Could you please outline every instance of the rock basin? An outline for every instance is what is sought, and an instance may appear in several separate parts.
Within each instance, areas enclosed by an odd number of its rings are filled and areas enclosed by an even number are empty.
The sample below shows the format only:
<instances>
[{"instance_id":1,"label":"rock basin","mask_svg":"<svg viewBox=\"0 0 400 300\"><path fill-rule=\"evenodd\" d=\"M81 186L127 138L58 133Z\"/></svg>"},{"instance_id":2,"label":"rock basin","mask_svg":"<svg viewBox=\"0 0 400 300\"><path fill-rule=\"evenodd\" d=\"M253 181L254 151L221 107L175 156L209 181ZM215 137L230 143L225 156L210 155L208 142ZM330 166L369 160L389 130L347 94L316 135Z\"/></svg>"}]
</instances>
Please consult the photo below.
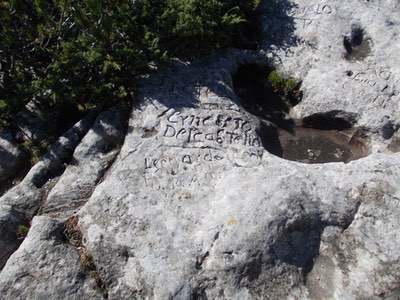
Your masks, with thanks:
<instances>
[{"instance_id":1,"label":"rock basin","mask_svg":"<svg viewBox=\"0 0 400 300\"><path fill-rule=\"evenodd\" d=\"M342 162L348 163L348 162L362 158L368 155L369 151L365 139L359 136L352 130L345 131L329 130L323 130L311 128L299 127L295 127L291 133L282 129L278 129L274 132L268 131L266 136L264 136L265 141L263 143L266 149L271 153L285 159L304 163L315 164L319 163Z\"/></svg>"}]
</instances>

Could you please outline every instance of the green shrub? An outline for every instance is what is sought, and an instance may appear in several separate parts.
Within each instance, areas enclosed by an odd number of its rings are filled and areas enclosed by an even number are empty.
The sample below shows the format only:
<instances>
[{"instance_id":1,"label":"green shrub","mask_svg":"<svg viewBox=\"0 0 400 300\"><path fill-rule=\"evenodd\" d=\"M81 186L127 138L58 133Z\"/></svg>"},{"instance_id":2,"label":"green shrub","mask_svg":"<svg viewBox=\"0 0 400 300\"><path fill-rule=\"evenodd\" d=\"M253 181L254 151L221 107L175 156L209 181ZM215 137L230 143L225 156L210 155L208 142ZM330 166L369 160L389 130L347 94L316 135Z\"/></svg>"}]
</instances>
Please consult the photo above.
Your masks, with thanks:
<instances>
[{"instance_id":1,"label":"green shrub","mask_svg":"<svg viewBox=\"0 0 400 300\"><path fill-rule=\"evenodd\" d=\"M282 90L284 87L285 83L285 79L275 70L274 70L270 72L267 78L271 85L274 91Z\"/></svg>"},{"instance_id":2,"label":"green shrub","mask_svg":"<svg viewBox=\"0 0 400 300\"><path fill-rule=\"evenodd\" d=\"M134 80L136 76L147 71L150 62L163 62L174 56L194 57L218 49L231 46L241 27L257 6L259 0L167 0L163 1L141 0L35 0L31 1L19 0L0 0L0 61L1 65L0 100L0 117L2 123L10 123L17 112L21 110L29 100L34 100L52 109L67 102L79 107L80 109L122 100L131 100L134 96Z\"/></svg>"},{"instance_id":3,"label":"green shrub","mask_svg":"<svg viewBox=\"0 0 400 300\"><path fill-rule=\"evenodd\" d=\"M281 75L277 70L273 70L268 74L267 79L271 87L273 92L279 95L282 99L284 101L288 103L292 106L297 104L301 100L302 94L300 90L301 82L297 81L292 78L286 78Z\"/></svg>"},{"instance_id":4,"label":"green shrub","mask_svg":"<svg viewBox=\"0 0 400 300\"><path fill-rule=\"evenodd\" d=\"M281 76L279 72L275 70L273 70L268 74L267 78L271 85L272 89L276 92L280 92L284 94L290 93L291 92L296 89L299 84L297 81L292 78L286 78L282 76Z\"/></svg>"},{"instance_id":5,"label":"green shrub","mask_svg":"<svg viewBox=\"0 0 400 300\"><path fill-rule=\"evenodd\" d=\"M32 166L37 163L44 154L47 153L50 148L50 144L55 141L51 140L44 139L39 142L35 144L33 143L31 139L26 139L24 142L19 144L19 149L23 151L23 152L29 160L29 164Z\"/></svg>"},{"instance_id":6,"label":"green shrub","mask_svg":"<svg viewBox=\"0 0 400 300\"><path fill-rule=\"evenodd\" d=\"M29 231L29 227L25 225L21 225L23 224L19 225L18 226L16 232L17 237L20 239L24 239L28 233Z\"/></svg>"}]
</instances>

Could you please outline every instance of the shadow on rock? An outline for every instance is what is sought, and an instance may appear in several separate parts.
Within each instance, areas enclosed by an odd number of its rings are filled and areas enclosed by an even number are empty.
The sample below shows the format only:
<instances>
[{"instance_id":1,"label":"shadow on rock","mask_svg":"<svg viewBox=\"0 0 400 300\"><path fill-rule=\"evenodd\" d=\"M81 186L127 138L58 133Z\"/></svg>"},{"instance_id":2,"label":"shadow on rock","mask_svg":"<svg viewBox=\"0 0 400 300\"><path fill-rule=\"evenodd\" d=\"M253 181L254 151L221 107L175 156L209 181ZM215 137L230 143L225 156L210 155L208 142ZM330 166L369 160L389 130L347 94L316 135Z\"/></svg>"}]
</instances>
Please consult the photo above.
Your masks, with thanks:
<instances>
[{"instance_id":1,"label":"shadow on rock","mask_svg":"<svg viewBox=\"0 0 400 300\"><path fill-rule=\"evenodd\" d=\"M281 261L281 262L301 268L304 275L311 271L314 262L314 258L319 255L319 250L323 228L322 224L318 220L310 219L305 219L291 225L284 230L272 247L272 251L276 260Z\"/></svg>"},{"instance_id":2,"label":"shadow on rock","mask_svg":"<svg viewBox=\"0 0 400 300\"><path fill-rule=\"evenodd\" d=\"M288 48L294 46L299 43L299 38L294 33L296 28L296 24L293 16L292 11L298 7L296 4L286 0L264 0L260 7L264 12L262 19L262 33L263 39L262 44L262 48L267 51L272 48Z\"/></svg>"}]
</instances>

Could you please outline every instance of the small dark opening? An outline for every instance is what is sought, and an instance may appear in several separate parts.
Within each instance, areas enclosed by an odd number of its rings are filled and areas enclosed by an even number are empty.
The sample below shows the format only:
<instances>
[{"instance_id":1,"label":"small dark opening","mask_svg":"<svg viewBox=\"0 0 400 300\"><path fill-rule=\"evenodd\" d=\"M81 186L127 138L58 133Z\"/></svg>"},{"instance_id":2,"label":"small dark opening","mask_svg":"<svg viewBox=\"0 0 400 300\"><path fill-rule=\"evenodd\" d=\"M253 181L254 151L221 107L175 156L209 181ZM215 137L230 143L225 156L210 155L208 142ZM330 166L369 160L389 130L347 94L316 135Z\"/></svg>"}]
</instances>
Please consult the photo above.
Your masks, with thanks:
<instances>
[{"instance_id":1,"label":"small dark opening","mask_svg":"<svg viewBox=\"0 0 400 300\"><path fill-rule=\"evenodd\" d=\"M345 57L350 60L357 60L355 61L363 60L370 55L371 51L372 45L371 39L366 37L366 33L362 27L358 24L353 24L351 27L350 33L343 37L343 45L346 52Z\"/></svg>"},{"instance_id":2,"label":"small dark opening","mask_svg":"<svg viewBox=\"0 0 400 300\"><path fill-rule=\"evenodd\" d=\"M362 43L364 39L364 30L358 25L353 25L351 29L351 42L352 46L360 46Z\"/></svg>"}]
</instances>

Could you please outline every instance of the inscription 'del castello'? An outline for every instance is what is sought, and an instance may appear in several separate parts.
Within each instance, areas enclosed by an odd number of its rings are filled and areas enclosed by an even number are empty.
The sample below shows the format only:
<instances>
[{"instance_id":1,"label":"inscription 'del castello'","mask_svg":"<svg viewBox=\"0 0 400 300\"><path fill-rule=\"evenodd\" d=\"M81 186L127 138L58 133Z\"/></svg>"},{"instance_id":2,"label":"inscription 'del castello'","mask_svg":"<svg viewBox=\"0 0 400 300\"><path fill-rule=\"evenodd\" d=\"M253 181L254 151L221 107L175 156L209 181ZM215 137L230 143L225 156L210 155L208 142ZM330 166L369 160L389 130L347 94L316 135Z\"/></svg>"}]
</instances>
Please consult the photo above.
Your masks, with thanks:
<instances>
[{"instance_id":1,"label":"inscription 'del castello'","mask_svg":"<svg viewBox=\"0 0 400 300\"><path fill-rule=\"evenodd\" d=\"M251 147L261 147L261 142L255 131L255 128L251 125L249 121L240 116L235 116L227 114L214 113L210 113L203 115L199 115L187 113L183 113L173 110L169 110L166 114L166 119L165 126L163 130L163 136L165 139L173 142L198 143L206 144L208 146L241 145Z\"/></svg>"}]
</instances>

